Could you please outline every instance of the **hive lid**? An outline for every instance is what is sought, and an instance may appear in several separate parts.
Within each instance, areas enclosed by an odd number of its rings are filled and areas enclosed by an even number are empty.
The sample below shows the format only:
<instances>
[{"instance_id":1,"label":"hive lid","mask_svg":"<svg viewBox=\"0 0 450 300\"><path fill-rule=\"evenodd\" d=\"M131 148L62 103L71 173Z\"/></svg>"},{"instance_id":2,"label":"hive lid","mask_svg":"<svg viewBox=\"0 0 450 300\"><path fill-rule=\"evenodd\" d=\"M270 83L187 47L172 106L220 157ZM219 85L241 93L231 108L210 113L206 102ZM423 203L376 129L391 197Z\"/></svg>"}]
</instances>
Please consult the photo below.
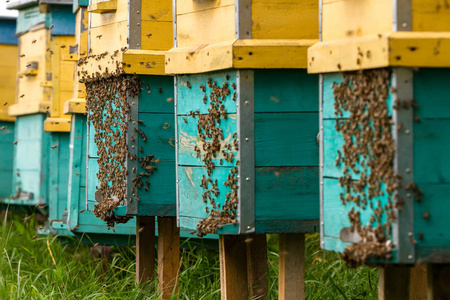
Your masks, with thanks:
<instances>
[{"instance_id":1,"label":"hive lid","mask_svg":"<svg viewBox=\"0 0 450 300\"><path fill-rule=\"evenodd\" d=\"M38 4L38 0L13 0L8 4L7 5L7 9L21 9Z\"/></svg>"}]
</instances>

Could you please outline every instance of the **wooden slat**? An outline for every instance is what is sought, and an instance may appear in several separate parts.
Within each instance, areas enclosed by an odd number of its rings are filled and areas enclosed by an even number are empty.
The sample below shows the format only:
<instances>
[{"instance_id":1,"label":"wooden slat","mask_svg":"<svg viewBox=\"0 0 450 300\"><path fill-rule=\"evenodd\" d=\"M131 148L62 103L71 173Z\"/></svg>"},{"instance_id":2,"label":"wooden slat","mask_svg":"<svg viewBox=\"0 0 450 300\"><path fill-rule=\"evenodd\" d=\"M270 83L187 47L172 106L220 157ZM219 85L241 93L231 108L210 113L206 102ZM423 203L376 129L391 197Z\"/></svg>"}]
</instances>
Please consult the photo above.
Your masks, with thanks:
<instances>
[{"instance_id":1,"label":"wooden slat","mask_svg":"<svg viewBox=\"0 0 450 300\"><path fill-rule=\"evenodd\" d=\"M427 264L418 264L420 265L415 265L411 268L410 291L410 300L428 300L427 294L428 290Z\"/></svg>"},{"instance_id":2,"label":"wooden slat","mask_svg":"<svg viewBox=\"0 0 450 300\"><path fill-rule=\"evenodd\" d=\"M71 124L71 120L70 116L63 116L65 117L53 118L48 117L44 122L44 131L49 132L70 132Z\"/></svg>"},{"instance_id":3,"label":"wooden slat","mask_svg":"<svg viewBox=\"0 0 450 300\"><path fill-rule=\"evenodd\" d=\"M239 300L248 299L247 270L247 260L246 251L245 236L232 236L220 235L219 238L220 273L221 287L221 300Z\"/></svg>"},{"instance_id":4,"label":"wooden slat","mask_svg":"<svg viewBox=\"0 0 450 300\"><path fill-rule=\"evenodd\" d=\"M16 72L17 74L18 52L18 47L15 45L5 45L1 44L0 47L0 113L0 120L6 120L4 114L2 117L1 111L6 109L11 105L15 103L17 84L17 79Z\"/></svg>"},{"instance_id":5,"label":"wooden slat","mask_svg":"<svg viewBox=\"0 0 450 300\"><path fill-rule=\"evenodd\" d=\"M307 49L317 41L315 40L228 40L228 41L212 44L192 47L180 48L175 48L166 53L166 70L167 74L185 74L200 73L231 68L245 69L250 68L254 69L263 68L307 68Z\"/></svg>"},{"instance_id":6,"label":"wooden slat","mask_svg":"<svg viewBox=\"0 0 450 300\"><path fill-rule=\"evenodd\" d=\"M319 26L318 21L319 17L318 2L314 0L290 1L256 0L258 1L252 1L252 38L257 39L319 39L319 34L318 30Z\"/></svg>"},{"instance_id":7,"label":"wooden slat","mask_svg":"<svg viewBox=\"0 0 450 300\"><path fill-rule=\"evenodd\" d=\"M121 21L121 22L109 24L108 25L92 28L90 30L90 46L92 50L92 54L99 54L103 53L107 51L111 54L116 50L120 50L122 47L126 47L128 45L127 40L128 31L127 30L127 21Z\"/></svg>"},{"instance_id":8,"label":"wooden slat","mask_svg":"<svg viewBox=\"0 0 450 300\"><path fill-rule=\"evenodd\" d=\"M378 68L390 66L407 67L450 67L450 57L446 54L450 49L450 33L426 32L393 32L395 33L368 35L363 37L344 39L326 42L320 42L313 46L308 51L308 72L313 73L318 73L348 71L364 69Z\"/></svg>"},{"instance_id":9,"label":"wooden slat","mask_svg":"<svg viewBox=\"0 0 450 300\"><path fill-rule=\"evenodd\" d=\"M450 31L450 11L446 2L436 1L434 3L427 0L413 0L412 3L412 31Z\"/></svg>"},{"instance_id":10,"label":"wooden slat","mask_svg":"<svg viewBox=\"0 0 450 300\"><path fill-rule=\"evenodd\" d=\"M76 113L81 114L85 114L86 112L86 102L85 98L73 98L75 99L71 99L65 102L63 110L64 114L74 114Z\"/></svg>"},{"instance_id":11,"label":"wooden slat","mask_svg":"<svg viewBox=\"0 0 450 300\"><path fill-rule=\"evenodd\" d=\"M249 296L253 299L259 299L263 300L267 299L269 290L268 285L268 266L267 243L266 234L251 234L247 236L245 241L247 246L247 271L249 292Z\"/></svg>"},{"instance_id":12,"label":"wooden slat","mask_svg":"<svg viewBox=\"0 0 450 300\"><path fill-rule=\"evenodd\" d=\"M0 110L0 121L15 121L16 117L14 116L9 115L8 110L6 109L2 110Z\"/></svg>"},{"instance_id":13,"label":"wooden slat","mask_svg":"<svg viewBox=\"0 0 450 300\"><path fill-rule=\"evenodd\" d=\"M136 219L136 281L140 284L148 284L154 280L155 272L155 217L141 216L137 216Z\"/></svg>"},{"instance_id":14,"label":"wooden slat","mask_svg":"<svg viewBox=\"0 0 450 300\"><path fill-rule=\"evenodd\" d=\"M221 42L234 39L235 35L234 5L229 5L227 6L220 6L213 9L203 10L181 15L177 15L177 37L178 47L196 46L204 44L208 44Z\"/></svg>"},{"instance_id":15,"label":"wooden slat","mask_svg":"<svg viewBox=\"0 0 450 300\"><path fill-rule=\"evenodd\" d=\"M162 299L171 299L172 295L178 296L178 281L180 257L180 231L176 224L176 217L158 217L158 290L161 295L162 293Z\"/></svg>"},{"instance_id":16,"label":"wooden slat","mask_svg":"<svg viewBox=\"0 0 450 300\"><path fill-rule=\"evenodd\" d=\"M156 0L152 0L148 1L141 1L141 20L151 20L165 22L172 22L173 17L172 8L173 4L171 0L162 0L164 1Z\"/></svg>"},{"instance_id":17,"label":"wooden slat","mask_svg":"<svg viewBox=\"0 0 450 300\"><path fill-rule=\"evenodd\" d=\"M50 109L51 103L49 102L25 102L23 103L18 103L13 105L9 107L8 114L12 116L16 116L29 114L40 113L47 113Z\"/></svg>"},{"instance_id":18,"label":"wooden slat","mask_svg":"<svg viewBox=\"0 0 450 300\"><path fill-rule=\"evenodd\" d=\"M279 237L279 300L301 299L305 298L304 284L305 278L305 233L281 233Z\"/></svg>"},{"instance_id":19,"label":"wooden slat","mask_svg":"<svg viewBox=\"0 0 450 300\"><path fill-rule=\"evenodd\" d=\"M410 300L410 266L387 266L379 269L378 300Z\"/></svg>"},{"instance_id":20,"label":"wooden slat","mask_svg":"<svg viewBox=\"0 0 450 300\"><path fill-rule=\"evenodd\" d=\"M324 41L367 35L386 32L390 32L392 28L393 5L391 0L368 0L364 1L354 0L324 0L322 10L322 37Z\"/></svg>"},{"instance_id":21,"label":"wooden slat","mask_svg":"<svg viewBox=\"0 0 450 300\"><path fill-rule=\"evenodd\" d=\"M142 20L141 39L141 49L156 50L169 50L173 45L173 23L170 21L166 21Z\"/></svg>"},{"instance_id":22,"label":"wooden slat","mask_svg":"<svg viewBox=\"0 0 450 300\"><path fill-rule=\"evenodd\" d=\"M184 14L211 9L215 9L219 7L234 5L234 0L224 0L202 1L180 0L179 0L175 2L177 6L176 9L178 15Z\"/></svg>"},{"instance_id":23,"label":"wooden slat","mask_svg":"<svg viewBox=\"0 0 450 300\"><path fill-rule=\"evenodd\" d=\"M98 14L112 13L116 12L117 8L117 0L106 0L108 1L103 1L92 4L88 6L88 12ZM123 3L126 1L119 1Z\"/></svg>"}]
</instances>

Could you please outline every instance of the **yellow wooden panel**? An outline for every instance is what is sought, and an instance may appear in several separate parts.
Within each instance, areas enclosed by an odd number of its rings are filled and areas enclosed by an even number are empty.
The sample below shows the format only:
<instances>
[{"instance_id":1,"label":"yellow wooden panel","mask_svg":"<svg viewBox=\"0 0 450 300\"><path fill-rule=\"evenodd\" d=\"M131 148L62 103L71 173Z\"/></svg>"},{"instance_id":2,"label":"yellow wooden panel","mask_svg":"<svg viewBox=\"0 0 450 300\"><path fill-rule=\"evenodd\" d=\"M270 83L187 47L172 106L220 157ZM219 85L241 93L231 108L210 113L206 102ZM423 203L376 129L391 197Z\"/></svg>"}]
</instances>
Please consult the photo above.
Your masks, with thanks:
<instances>
[{"instance_id":1,"label":"yellow wooden panel","mask_svg":"<svg viewBox=\"0 0 450 300\"><path fill-rule=\"evenodd\" d=\"M78 46L78 58L84 57L88 55L88 13L86 7L81 7L76 15L76 20L75 39ZM79 84L78 68L76 65L76 70L74 73L74 81L72 98L85 98L85 85L80 83Z\"/></svg>"},{"instance_id":2,"label":"yellow wooden panel","mask_svg":"<svg viewBox=\"0 0 450 300\"><path fill-rule=\"evenodd\" d=\"M116 10L108 13L91 13L91 28L93 28L107 25L124 21L128 19L128 0L117 0L116 3L111 3L109 1L101 3L107 3L111 6L115 6ZM88 9L89 12L89 6Z\"/></svg>"},{"instance_id":3,"label":"yellow wooden panel","mask_svg":"<svg viewBox=\"0 0 450 300\"><path fill-rule=\"evenodd\" d=\"M198 73L231 68L233 63L232 50L235 40L232 40L210 45L205 45L196 47L174 48L167 52L166 53L166 74L179 74Z\"/></svg>"},{"instance_id":4,"label":"yellow wooden panel","mask_svg":"<svg viewBox=\"0 0 450 300\"><path fill-rule=\"evenodd\" d=\"M94 0L91 5L88 6L88 12L95 14L99 14L114 13L117 9L117 0L106 0L98 1Z\"/></svg>"},{"instance_id":5,"label":"yellow wooden panel","mask_svg":"<svg viewBox=\"0 0 450 300\"><path fill-rule=\"evenodd\" d=\"M204 10L212 9L225 6L234 5L235 1L233 0L195 0L197 1L189 0L177 0L176 3L177 7L176 8L177 15L185 14Z\"/></svg>"},{"instance_id":6,"label":"yellow wooden panel","mask_svg":"<svg viewBox=\"0 0 450 300\"><path fill-rule=\"evenodd\" d=\"M450 3L446 0L412 0L413 22L412 20L413 31L450 31Z\"/></svg>"},{"instance_id":7,"label":"yellow wooden panel","mask_svg":"<svg viewBox=\"0 0 450 300\"><path fill-rule=\"evenodd\" d=\"M109 25L93 28L91 28L90 33L90 46L92 50L92 54L98 54L103 53L107 50L110 54L115 51L127 46L127 21L123 21L118 23L114 23Z\"/></svg>"},{"instance_id":8,"label":"yellow wooden panel","mask_svg":"<svg viewBox=\"0 0 450 300\"><path fill-rule=\"evenodd\" d=\"M52 98L51 117L58 117L63 115L63 105L65 101L71 98L73 86L73 77L75 69L75 61L63 61L62 57L69 55L70 46L75 43L75 36L53 36L51 42L51 48L53 52L52 59Z\"/></svg>"},{"instance_id":9,"label":"yellow wooden panel","mask_svg":"<svg viewBox=\"0 0 450 300\"><path fill-rule=\"evenodd\" d=\"M323 0L322 17L322 34L323 41L367 35L375 33L383 33L392 31L393 13L393 9L392 0Z\"/></svg>"},{"instance_id":10,"label":"yellow wooden panel","mask_svg":"<svg viewBox=\"0 0 450 300\"><path fill-rule=\"evenodd\" d=\"M450 32L396 32L391 34L389 46L390 51L389 56L390 65L395 66L428 67L450 67Z\"/></svg>"},{"instance_id":11,"label":"yellow wooden panel","mask_svg":"<svg viewBox=\"0 0 450 300\"><path fill-rule=\"evenodd\" d=\"M17 81L17 77L16 75L17 71L18 57L18 47L14 45L0 45L0 109L7 110L8 106L15 103Z\"/></svg>"},{"instance_id":12,"label":"yellow wooden panel","mask_svg":"<svg viewBox=\"0 0 450 300\"><path fill-rule=\"evenodd\" d=\"M8 110L6 109L0 109L0 121L9 121L11 122L16 120L16 117L12 116L11 117L8 113Z\"/></svg>"},{"instance_id":13,"label":"yellow wooden panel","mask_svg":"<svg viewBox=\"0 0 450 300\"><path fill-rule=\"evenodd\" d=\"M142 21L141 49L148 50L169 50L173 45L173 26L172 22L146 21Z\"/></svg>"},{"instance_id":14,"label":"yellow wooden panel","mask_svg":"<svg viewBox=\"0 0 450 300\"><path fill-rule=\"evenodd\" d=\"M177 15L177 35L178 47L184 47L216 43L233 39L235 38L234 4L213 9L203 10L192 13L180 15Z\"/></svg>"},{"instance_id":15,"label":"yellow wooden panel","mask_svg":"<svg viewBox=\"0 0 450 300\"><path fill-rule=\"evenodd\" d=\"M317 0L289 1L258 0L252 2L252 39L318 39L318 33L319 29L318 20L319 13Z\"/></svg>"},{"instance_id":16,"label":"yellow wooden panel","mask_svg":"<svg viewBox=\"0 0 450 300\"><path fill-rule=\"evenodd\" d=\"M142 20L157 21L168 22L172 22L173 18L172 7L172 0L144 0L146 1L141 0L141 12L142 10L141 16ZM189 1L193 2L192 0Z\"/></svg>"},{"instance_id":17,"label":"yellow wooden panel","mask_svg":"<svg viewBox=\"0 0 450 300\"><path fill-rule=\"evenodd\" d=\"M26 64L37 61L38 65L37 76L19 76L18 85L18 98L16 98L16 103L24 103L29 102L33 103L51 100L50 88L41 87L40 83L46 81L46 74L51 71L49 67L50 63L50 56L49 31L46 29L41 29L34 31L30 31L24 34L19 37L19 55L20 55L18 68L20 73L26 73Z\"/></svg>"},{"instance_id":18,"label":"yellow wooden panel","mask_svg":"<svg viewBox=\"0 0 450 300\"><path fill-rule=\"evenodd\" d=\"M160 51L138 50L129 49L122 54L123 68L125 73L134 74L134 73L142 75L165 75L165 51Z\"/></svg>"},{"instance_id":19,"label":"yellow wooden panel","mask_svg":"<svg viewBox=\"0 0 450 300\"><path fill-rule=\"evenodd\" d=\"M76 114L74 113L82 114L86 114L86 102L85 98L74 98L65 102L63 112L64 110L64 114Z\"/></svg>"},{"instance_id":20,"label":"yellow wooden panel","mask_svg":"<svg viewBox=\"0 0 450 300\"><path fill-rule=\"evenodd\" d=\"M399 67L450 67L450 33L446 32L394 32L383 35L371 35L357 38L353 38L317 43L308 50L308 73L322 73L388 67L388 66Z\"/></svg>"},{"instance_id":21,"label":"yellow wooden panel","mask_svg":"<svg viewBox=\"0 0 450 300\"><path fill-rule=\"evenodd\" d=\"M44 131L49 132L70 132L71 122L71 117L67 115L57 118L52 118L48 117L44 122Z\"/></svg>"},{"instance_id":22,"label":"yellow wooden panel","mask_svg":"<svg viewBox=\"0 0 450 300\"><path fill-rule=\"evenodd\" d=\"M233 49L233 66L236 68L247 68L251 69L260 68L307 68L307 49L312 45L318 41L316 40L250 40L239 40L235 42Z\"/></svg>"},{"instance_id":23,"label":"yellow wooden panel","mask_svg":"<svg viewBox=\"0 0 450 300\"><path fill-rule=\"evenodd\" d=\"M9 115L14 116L30 114L39 113L46 113L50 111L51 102L47 101L42 101L40 102L29 102L17 103L9 107L8 112Z\"/></svg>"},{"instance_id":24,"label":"yellow wooden panel","mask_svg":"<svg viewBox=\"0 0 450 300\"><path fill-rule=\"evenodd\" d=\"M318 40L260 40L246 39L244 40L232 40L204 46L195 47L175 48L166 53L166 74L179 74L200 73L231 68L249 69L266 68L306 68L307 64L307 49Z\"/></svg>"}]
</instances>

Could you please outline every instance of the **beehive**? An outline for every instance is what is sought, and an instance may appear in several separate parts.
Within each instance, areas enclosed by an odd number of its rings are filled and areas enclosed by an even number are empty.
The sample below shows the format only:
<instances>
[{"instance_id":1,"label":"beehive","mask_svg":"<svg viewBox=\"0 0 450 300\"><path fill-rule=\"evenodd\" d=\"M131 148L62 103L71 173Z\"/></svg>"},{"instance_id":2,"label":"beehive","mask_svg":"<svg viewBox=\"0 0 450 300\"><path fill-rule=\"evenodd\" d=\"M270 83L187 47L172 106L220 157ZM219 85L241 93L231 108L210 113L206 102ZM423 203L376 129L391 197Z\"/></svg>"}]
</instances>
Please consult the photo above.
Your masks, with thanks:
<instances>
[{"instance_id":1,"label":"beehive","mask_svg":"<svg viewBox=\"0 0 450 300\"><path fill-rule=\"evenodd\" d=\"M445 99L449 98L450 90L443 84L448 81L450 62L448 52L450 34L449 9L441 9L440 4L423 0L401 2L387 1L322 1L322 41L310 48L308 55L308 72L321 74L321 163L321 244L325 249L343 252L344 258L351 262L379 262L408 264L417 262L448 263L449 242L446 217L447 205L445 200L449 179L446 169L448 119Z\"/></svg>"},{"instance_id":2,"label":"beehive","mask_svg":"<svg viewBox=\"0 0 450 300\"><path fill-rule=\"evenodd\" d=\"M47 7L44 13L40 13L38 1L21 1L8 4L8 8L19 10L16 32L19 38L18 91L16 95L16 103L9 107L8 114L17 117L15 141L17 142L14 155L13 198L11 203L29 205L44 204L48 203L49 189L49 159L51 138L50 133L44 131L44 122L47 111L51 115L58 111L61 104L60 97L66 97L65 91L71 89L72 77L70 73L68 77L60 70L69 68L62 61L65 55L69 54L69 43L73 39L74 29L74 19L71 15L70 6L66 5L52 5ZM64 123L57 121L52 124L46 124L45 129L49 130L48 125L59 128ZM74 64L74 60L68 64Z\"/></svg>"},{"instance_id":3,"label":"beehive","mask_svg":"<svg viewBox=\"0 0 450 300\"><path fill-rule=\"evenodd\" d=\"M197 230L200 237L208 233L230 234L249 233L310 232L316 230L319 218L318 185L318 146L316 140L318 132L317 77L306 74L306 50L318 37L318 9L316 1L293 1L281 3L277 1L214 1L210 2L176 1L175 47L166 54L166 72L176 74L177 154L177 202L179 227Z\"/></svg>"},{"instance_id":4,"label":"beehive","mask_svg":"<svg viewBox=\"0 0 450 300\"><path fill-rule=\"evenodd\" d=\"M15 102L16 85L15 78L17 70L17 39L15 36L16 19L14 17L0 16L0 93L1 97L0 108L0 158L0 199L11 197L12 191L13 166L14 128L15 128L14 117L10 117L7 113L8 106Z\"/></svg>"},{"instance_id":5,"label":"beehive","mask_svg":"<svg viewBox=\"0 0 450 300\"><path fill-rule=\"evenodd\" d=\"M173 78L165 75L164 68L164 50L169 49L172 43L172 14L171 1L151 1L147 2L107 1L98 3L94 2L87 8L91 15L91 21L89 30L90 46L88 56L79 60L80 78L86 85L89 121L87 201L107 201L99 205L96 214L105 220L110 218L125 221L132 215L153 216L172 216L176 215L175 202L175 186L168 183L175 182L174 151ZM112 181L108 177L113 166L119 167L115 171L115 179L121 178L109 188ZM129 94L118 90L111 93L110 89L127 85ZM110 119L104 115L106 109L110 115L120 118ZM102 148L115 143L123 143L118 147ZM113 159L116 152L124 149L118 159ZM106 139L104 133L113 135L111 140ZM111 200L111 192L116 193L116 200Z\"/></svg>"}]
</instances>

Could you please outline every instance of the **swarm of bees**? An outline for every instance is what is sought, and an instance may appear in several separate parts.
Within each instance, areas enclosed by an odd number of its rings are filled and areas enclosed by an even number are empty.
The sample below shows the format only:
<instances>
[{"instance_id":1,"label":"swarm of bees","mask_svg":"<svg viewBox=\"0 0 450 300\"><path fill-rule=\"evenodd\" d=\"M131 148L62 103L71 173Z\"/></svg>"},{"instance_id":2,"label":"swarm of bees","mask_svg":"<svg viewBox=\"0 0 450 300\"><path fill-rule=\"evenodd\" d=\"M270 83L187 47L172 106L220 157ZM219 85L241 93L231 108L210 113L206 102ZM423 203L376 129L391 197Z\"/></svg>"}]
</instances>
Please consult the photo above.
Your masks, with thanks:
<instances>
[{"instance_id":1,"label":"swarm of bees","mask_svg":"<svg viewBox=\"0 0 450 300\"><path fill-rule=\"evenodd\" d=\"M401 174L394 174L394 160L396 151L391 129L393 122L388 113L387 99L389 95L390 77L390 72L385 69L357 72L345 73L343 81L339 84L334 84L334 107L338 118L342 118L345 112L349 113L348 120L337 119L335 127L343 136L344 144L335 162L335 166L343 166L343 176L339 178L339 185L344 188L344 192L340 194L341 204L353 203L363 211L368 205L373 212L367 225L361 224L360 212L352 207L348 214L352 232L356 231L362 238L360 242L347 246L341 257L351 265L369 262L369 259L391 259L393 244L389 241L392 234L391 224L395 219L394 207L400 210L405 202L395 192L401 185ZM380 200L381 196L387 199L387 204L382 205ZM411 189L417 191L415 184Z\"/></svg>"},{"instance_id":2,"label":"swarm of bees","mask_svg":"<svg viewBox=\"0 0 450 300\"><path fill-rule=\"evenodd\" d=\"M232 137L234 139L231 143L227 143L223 130L220 126L221 120L227 120L228 116L224 104L231 93L228 82L226 80L221 87L209 77L207 85L210 90L209 97L209 108L207 114L200 114L199 110L189 112L191 118L197 118L197 135L199 139L198 146L193 147L197 157L200 158L206 167L207 175L202 177L200 187L205 190L202 196L202 200L207 206L204 211L210 215L197 223L197 236L202 237L209 233L217 233L217 229L226 224L237 224L236 218L236 214L238 199L238 167L229 168L231 169L226 181L222 183L231 190L225 196L225 201L221 208L216 201L219 195L218 180L212 180L212 175L215 168L215 159L221 156L220 162L226 161L238 165L239 161L235 160L235 156L234 151L237 151L237 135L235 132ZM204 94L203 101L206 105L208 99L206 86L201 85L200 89ZM190 89L193 88L188 80L185 86ZM211 210L207 207L209 202Z\"/></svg>"}]
</instances>

